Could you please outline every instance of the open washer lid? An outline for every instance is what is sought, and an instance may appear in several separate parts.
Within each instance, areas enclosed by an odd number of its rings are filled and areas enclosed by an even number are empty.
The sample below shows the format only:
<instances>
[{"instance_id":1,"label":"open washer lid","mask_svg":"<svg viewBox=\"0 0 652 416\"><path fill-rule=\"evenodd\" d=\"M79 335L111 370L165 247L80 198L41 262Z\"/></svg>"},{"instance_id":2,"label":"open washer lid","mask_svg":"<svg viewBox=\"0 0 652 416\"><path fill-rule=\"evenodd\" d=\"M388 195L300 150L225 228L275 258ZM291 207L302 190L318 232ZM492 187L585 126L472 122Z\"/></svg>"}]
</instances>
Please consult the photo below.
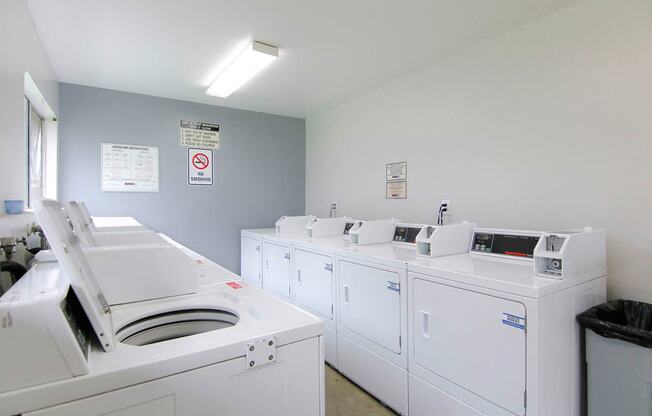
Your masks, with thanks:
<instances>
[{"instance_id":1,"label":"open washer lid","mask_svg":"<svg viewBox=\"0 0 652 416\"><path fill-rule=\"evenodd\" d=\"M110 308L86 260L78 239L73 233L61 206L57 201L45 199L34 203L34 209L37 219L43 230L59 262L83 308L104 350L111 351L115 349L115 344L111 322Z\"/></svg>"}]
</instances>

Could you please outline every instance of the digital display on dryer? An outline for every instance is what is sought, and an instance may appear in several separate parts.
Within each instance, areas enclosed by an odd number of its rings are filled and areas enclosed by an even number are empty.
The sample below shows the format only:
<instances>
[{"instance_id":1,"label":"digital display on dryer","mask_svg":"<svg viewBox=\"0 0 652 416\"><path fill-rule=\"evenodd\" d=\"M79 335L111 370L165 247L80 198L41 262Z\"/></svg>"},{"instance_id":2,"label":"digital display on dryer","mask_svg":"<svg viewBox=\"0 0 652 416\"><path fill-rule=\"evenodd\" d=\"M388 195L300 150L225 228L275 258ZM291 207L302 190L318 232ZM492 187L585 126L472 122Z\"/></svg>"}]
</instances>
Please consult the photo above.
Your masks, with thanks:
<instances>
[{"instance_id":1,"label":"digital display on dryer","mask_svg":"<svg viewBox=\"0 0 652 416\"><path fill-rule=\"evenodd\" d=\"M474 233L473 244L471 248L472 252L495 254L525 258L532 258L534 249L539 240L539 236L514 235L506 234L478 233Z\"/></svg>"}]
</instances>

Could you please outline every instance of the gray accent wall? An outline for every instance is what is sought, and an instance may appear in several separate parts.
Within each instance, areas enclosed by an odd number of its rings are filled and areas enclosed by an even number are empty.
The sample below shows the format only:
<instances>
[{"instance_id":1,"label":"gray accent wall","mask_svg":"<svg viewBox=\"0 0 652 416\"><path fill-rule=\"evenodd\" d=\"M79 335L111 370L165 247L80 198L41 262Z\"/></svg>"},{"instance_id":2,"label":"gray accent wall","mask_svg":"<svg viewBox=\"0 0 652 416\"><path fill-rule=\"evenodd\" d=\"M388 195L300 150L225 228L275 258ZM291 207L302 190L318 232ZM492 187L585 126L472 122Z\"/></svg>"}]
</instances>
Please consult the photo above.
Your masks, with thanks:
<instances>
[{"instance_id":1,"label":"gray accent wall","mask_svg":"<svg viewBox=\"0 0 652 416\"><path fill-rule=\"evenodd\" d=\"M305 209L305 120L110 90L61 83L59 92L59 200L84 200L93 216L132 216L148 227L164 233L197 252L238 273L240 268L240 229L270 227L281 215L302 215ZM101 193L101 142L159 145L159 193ZM179 120L203 121L220 124L220 148L214 151L214 186L192 186L187 184L187 148L179 145Z\"/></svg>"}]
</instances>

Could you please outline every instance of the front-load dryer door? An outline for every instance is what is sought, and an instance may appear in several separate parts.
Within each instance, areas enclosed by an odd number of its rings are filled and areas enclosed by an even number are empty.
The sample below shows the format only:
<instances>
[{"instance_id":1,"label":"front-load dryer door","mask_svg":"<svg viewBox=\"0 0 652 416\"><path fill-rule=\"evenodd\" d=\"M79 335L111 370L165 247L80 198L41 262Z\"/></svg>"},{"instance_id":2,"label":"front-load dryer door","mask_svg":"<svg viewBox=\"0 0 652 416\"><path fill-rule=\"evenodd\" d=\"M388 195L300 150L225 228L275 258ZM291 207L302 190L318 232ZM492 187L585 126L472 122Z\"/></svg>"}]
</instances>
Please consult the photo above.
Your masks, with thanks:
<instances>
[{"instance_id":1,"label":"front-load dryer door","mask_svg":"<svg viewBox=\"0 0 652 416\"><path fill-rule=\"evenodd\" d=\"M261 252L260 241L256 239L245 237L241 237L241 276L246 280L257 285L260 285L261 279Z\"/></svg>"},{"instance_id":2,"label":"front-load dryer door","mask_svg":"<svg viewBox=\"0 0 652 416\"><path fill-rule=\"evenodd\" d=\"M290 251L289 247L267 242L263 242L263 287L285 298L289 299L290 295Z\"/></svg>"},{"instance_id":3,"label":"front-load dryer door","mask_svg":"<svg viewBox=\"0 0 652 416\"><path fill-rule=\"evenodd\" d=\"M414 360L418 365L459 386L517 415L525 415L526 363L525 305L517 302L416 278L413 287L413 324Z\"/></svg>"},{"instance_id":4,"label":"front-load dryer door","mask_svg":"<svg viewBox=\"0 0 652 416\"><path fill-rule=\"evenodd\" d=\"M294 287L294 302L299 306L303 306L319 314L324 318L331 320L333 319L333 267L332 257L300 249L296 249L294 260L295 264Z\"/></svg>"},{"instance_id":5,"label":"front-load dryer door","mask_svg":"<svg viewBox=\"0 0 652 416\"><path fill-rule=\"evenodd\" d=\"M339 279L340 283L339 302L340 323L349 330L397 354L401 352L400 340L401 330L400 283L400 276L398 272L393 270L354 262L342 259L339 263Z\"/></svg>"}]
</instances>

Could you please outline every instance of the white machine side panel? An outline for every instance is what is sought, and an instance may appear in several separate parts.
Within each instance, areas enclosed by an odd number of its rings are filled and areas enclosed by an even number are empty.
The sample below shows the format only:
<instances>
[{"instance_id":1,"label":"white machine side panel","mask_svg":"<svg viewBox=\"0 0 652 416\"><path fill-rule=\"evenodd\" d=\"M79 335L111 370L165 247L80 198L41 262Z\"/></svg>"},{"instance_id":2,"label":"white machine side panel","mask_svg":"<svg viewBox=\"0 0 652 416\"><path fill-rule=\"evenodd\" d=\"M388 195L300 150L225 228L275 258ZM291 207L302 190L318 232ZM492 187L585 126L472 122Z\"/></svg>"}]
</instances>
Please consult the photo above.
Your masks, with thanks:
<instances>
[{"instance_id":1,"label":"white machine side panel","mask_svg":"<svg viewBox=\"0 0 652 416\"><path fill-rule=\"evenodd\" d=\"M141 384L42 410L23 414L27 416L83 416L182 415L205 416L222 415L239 416L262 415L319 416L322 402L320 374L324 362L320 359L320 346L317 337L281 347L277 351L278 363L247 370L244 357Z\"/></svg>"},{"instance_id":2,"label":"white machine side panel","mask_svg":"<svg viewBox=\"0 0 652 416\"><path fill-rule=\"evenodd\" d=\"M479 293L451 287L415 278L413 288L413 334L414 356L417 364L438 375L517 415L525 415L524 395L526 388L526 337L524 328L519 327L520 323L511 321L515 317L522 318L521 324L525 325L526 312L524 304Z\"/></svg>"},{"instance_id":3,"label":"white machine side panel","mask_svg":"<svg viewBox=\"0 0 652 416\"><path fill-rule=\"evenodd\" d=\"M290 251L289 247L283 246L268 242L263 242L263 287L277 294L289 299L290 295Z\"/></svg>"},{"instance_id":4,"label":"white machine side panel","mask_svg":"<svg viewBox=\"0 0 652 416\"><path fill-rule=\"evenodd\" d=\"M581 328L575 317L590 308L606 301L606 277L574 287L545 298L542 302L540 312L541 317L539 343L539 368L537 372L540 382L540 393L538 399L540 414L565 414L578 416L582 414L583 403L581 390L582 370L583 364L580 341Z\"/></svg>"},{"instance_id":5,"label":"white machine side panel","mask_svg":"<svg viewBox=\"0 0 652 416\"><path fill-rule=\"evenodd\" d=\"M348 329L397 354L401 352L400 338L401 332L400 275L395 271L361 264L341 259L339 263L339 305L340 317L339 322Z\"/></svg>"},{"instance_id":6,"label":"white machine side panel","mask_svg":"<svg viewBox=\"0 0 652 416\"><path fill-rule=\"evenodd\" d=\"M245 280L259 286L261 282L261 249L259 240L254 239L242 236L241 241L241 277Z\"/></svg>"},{"instance_id":7,"label":"white machine side panel","mask_svg":"<svg viewBox=\"0 0 652 416\"><path fill-rule=\"evenodd\" d=\"M295 264L294 277L294 303L299 306L303 306L329 320L333 319L333 261L332 257L299 249L296 249L294 260Z\"/></svg>"}]
</instances>

